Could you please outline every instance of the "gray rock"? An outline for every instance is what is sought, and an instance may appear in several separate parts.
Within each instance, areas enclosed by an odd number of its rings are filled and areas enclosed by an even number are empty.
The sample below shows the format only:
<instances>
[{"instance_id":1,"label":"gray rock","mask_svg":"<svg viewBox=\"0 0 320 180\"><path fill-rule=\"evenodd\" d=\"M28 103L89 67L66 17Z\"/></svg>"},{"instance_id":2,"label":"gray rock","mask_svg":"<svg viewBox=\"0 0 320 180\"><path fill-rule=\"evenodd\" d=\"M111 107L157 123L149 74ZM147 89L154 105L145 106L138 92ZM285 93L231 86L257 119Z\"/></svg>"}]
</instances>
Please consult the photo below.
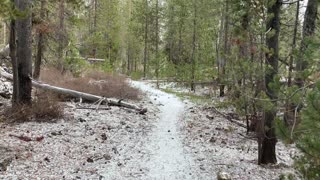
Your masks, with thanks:
<instances>
[{"instance_id":1,"label":"gray rock","mask_svg":"<svg viewBox=\"0 0 320 180\"><path fill-rule=\"evenodd\" d=\"M0 171L6 171L8 166L10 165L13 159L12 157L6 157L8 158L1 159L0 162Z\"/></svg>"}]
</instances>

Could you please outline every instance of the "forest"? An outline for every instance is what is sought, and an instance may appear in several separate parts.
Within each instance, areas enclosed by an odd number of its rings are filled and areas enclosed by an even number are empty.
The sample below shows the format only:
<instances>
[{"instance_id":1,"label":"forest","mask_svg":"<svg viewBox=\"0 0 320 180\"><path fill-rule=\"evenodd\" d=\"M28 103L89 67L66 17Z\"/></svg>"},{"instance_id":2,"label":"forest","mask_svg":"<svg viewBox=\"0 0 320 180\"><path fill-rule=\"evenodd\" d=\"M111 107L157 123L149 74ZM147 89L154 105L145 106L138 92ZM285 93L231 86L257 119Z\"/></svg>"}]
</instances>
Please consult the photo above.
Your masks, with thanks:
<instances>
[{"instance_id":1,"label":"forest","mask_svg":"<svg viewBox=\"0 0 320 180\"><path fill-rule=\"evenodd\" d=\"M193 179L216 179L220 180L243 179L320 179L320 129L320 69L319 48L320 42L318 0L0 0L0 153L0 179Z\"/></svg>"}]
</instances>

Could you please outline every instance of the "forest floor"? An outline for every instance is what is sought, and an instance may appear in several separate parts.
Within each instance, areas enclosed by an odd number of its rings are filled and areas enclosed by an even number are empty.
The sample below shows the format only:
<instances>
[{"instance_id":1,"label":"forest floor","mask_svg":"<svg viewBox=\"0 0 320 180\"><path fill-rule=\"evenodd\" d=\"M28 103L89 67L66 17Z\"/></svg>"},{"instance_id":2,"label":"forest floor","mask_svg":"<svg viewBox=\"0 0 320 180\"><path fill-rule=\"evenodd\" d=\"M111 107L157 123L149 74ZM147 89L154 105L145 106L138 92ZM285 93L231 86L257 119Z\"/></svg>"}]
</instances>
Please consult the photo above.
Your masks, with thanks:
<instances>
[{"instance_id":1,"label":"forest floor","mask_svg":"<svg viewBox=\"0 0 320 180\"><path fill-rule=\"evenodd\" d=\"M133 86L141 89L146 94L140 102L133 102L149 109L144 116L131 110L118 107L111 107L107 110L101 110L79 109L77 103L64 103L66 114L65 118L49 123L30 122L10 124L4 122L0 124L0 179L105 179L109 180L118 179L166 180L183 179L216 179L219 172L235 179L278 179L283 174L298 174L292 167L294 156L298 153L294 145L286 146L280 141L277 145L278 164L271 166L257 166L257 142L245 135L245 129L231 123L213 112L209 106L199 106L187 100L182 100L174 95L163 92L144 82L132 82ZM29 137L32 141L25 141L16 137ZM80 104L86 107L93 107L89 104Z\"/></svg>"}]
</instances>

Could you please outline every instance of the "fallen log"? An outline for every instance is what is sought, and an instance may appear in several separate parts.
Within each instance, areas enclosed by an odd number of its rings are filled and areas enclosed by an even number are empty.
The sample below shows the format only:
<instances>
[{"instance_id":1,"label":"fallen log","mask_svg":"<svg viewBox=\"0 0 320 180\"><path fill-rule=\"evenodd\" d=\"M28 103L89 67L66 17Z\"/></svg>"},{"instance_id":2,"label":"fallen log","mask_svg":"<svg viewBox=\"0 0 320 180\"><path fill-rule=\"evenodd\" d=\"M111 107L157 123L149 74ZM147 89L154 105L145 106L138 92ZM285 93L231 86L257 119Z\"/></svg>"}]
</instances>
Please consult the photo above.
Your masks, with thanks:
<instances>
[{"instance_id":1,"label":"fallen log","mask_svg":"<svg viewBox=\"0 0 320 180\"><path fill-rule=\"evenodd\" d=\"M54 92L62 94L70 95L70 96L83 99L92 102L96 102L105 103L112 106L118 106L125 107L131 109L137 110L140 114L144 114L148 111L147 110L146 108L142 108L134 104L128 103L121 100L119 100L111 98L106 98L104 97L91 94L77 91L69 89L58 87L43 83L38 81L32 80L32 84L34 87ZM1 67L0 72L1 76L5 77L6 79L13 80L13 75L8 73L3 69Z\"/></svg>"}]
</instances>

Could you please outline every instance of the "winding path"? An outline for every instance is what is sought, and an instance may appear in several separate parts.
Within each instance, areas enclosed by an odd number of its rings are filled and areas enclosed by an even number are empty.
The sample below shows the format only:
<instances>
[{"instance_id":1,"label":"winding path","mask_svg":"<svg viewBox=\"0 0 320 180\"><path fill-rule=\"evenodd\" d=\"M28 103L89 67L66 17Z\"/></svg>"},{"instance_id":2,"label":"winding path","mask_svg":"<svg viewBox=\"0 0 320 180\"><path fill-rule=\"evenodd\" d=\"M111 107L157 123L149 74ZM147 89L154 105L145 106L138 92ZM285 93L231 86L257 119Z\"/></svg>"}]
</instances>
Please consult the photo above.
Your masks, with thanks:
<instances>
[{"instance_id":1,"label":"winding path","mask_svg":"<svg viewBox=\"0 0 320 180\"><path fill-rule=\"evenodd\" d=\"M158 122L156 122L154 130L149 140L150 143L146 145L146 149L151 153L150 159L142 160L142 161L150 171L147 175L147 179L176 180L195 179L194 175L192 172L192 160L189 155L184 153L181 135L180 136L179 129L179 123L184 123L179 120L185 109L184 103L178 98L173 95L163 92L152 87L142 82L132 82L133 86L141 89L142 91L147 92L153 104L158 104L160 112Z\"/></svg>"}]
</instances>

